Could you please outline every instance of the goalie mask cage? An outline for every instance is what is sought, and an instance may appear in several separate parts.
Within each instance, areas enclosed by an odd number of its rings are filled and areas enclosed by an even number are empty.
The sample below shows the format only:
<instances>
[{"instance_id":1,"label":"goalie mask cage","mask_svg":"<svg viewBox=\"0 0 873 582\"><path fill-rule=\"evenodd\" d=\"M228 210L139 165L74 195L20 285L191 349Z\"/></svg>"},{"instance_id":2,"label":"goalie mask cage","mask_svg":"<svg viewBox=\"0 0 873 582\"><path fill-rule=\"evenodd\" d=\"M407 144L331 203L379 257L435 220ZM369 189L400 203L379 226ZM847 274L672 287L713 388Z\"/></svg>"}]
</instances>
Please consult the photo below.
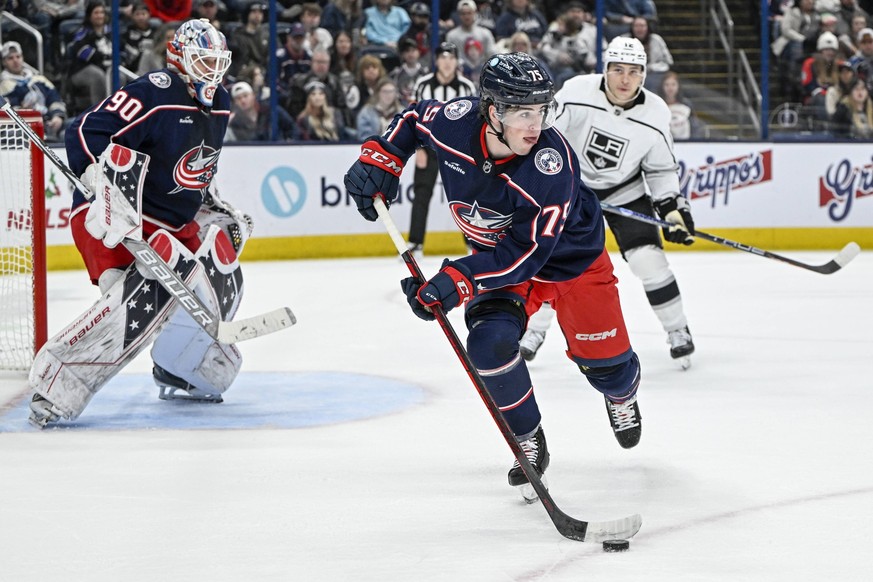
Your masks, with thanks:
<instances>
[{"instance_id":1,"label":"goalie mask cage","mask_svg":"<svg viewBox=\"0 0 873 582\"><path fill-rule=\"evenodd\" d=\"M43 154L5 113L0 110L0 238L0 370L28 370L38 349L45 343L47 330L45 242L45 196ZM43 135L42 117L37 113L30 111L17 111L39 136Z\"/></svg>"}]
</instances>

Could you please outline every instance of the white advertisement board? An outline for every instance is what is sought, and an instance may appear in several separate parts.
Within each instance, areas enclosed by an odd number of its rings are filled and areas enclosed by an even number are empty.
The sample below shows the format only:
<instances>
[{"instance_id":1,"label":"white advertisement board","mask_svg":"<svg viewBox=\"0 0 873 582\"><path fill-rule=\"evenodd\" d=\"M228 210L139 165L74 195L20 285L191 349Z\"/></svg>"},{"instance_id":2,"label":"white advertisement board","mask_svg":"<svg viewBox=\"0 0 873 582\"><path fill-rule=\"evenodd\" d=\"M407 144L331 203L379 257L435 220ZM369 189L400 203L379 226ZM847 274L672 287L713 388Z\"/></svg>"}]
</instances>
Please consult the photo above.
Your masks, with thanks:
<instances>
[{"instance_id":1,"label":"white advertisement board","mask_svg":"<svg viewBox=\"0 0 873 582\"><path fill-rule=\"evenodd\" d=\"M802 228L850 227L873 227L873 167L870 144L785 144L732 142L728 143L680 143L676 145L682 192L690 198L696 223L701 229L797 227ZM357 145L307 145L227 146L223 149L217 177L220 193L226 199L253 216L256 227L254 237L288 237L320 235L383 233L382 225L364 222L345 192L342 176L360 152ZM63 176L47 161L46 169L48 245L72 244L68 226L72 189ZM455 231L446 207L442 186L438 181L432 201L428 227L429 231ZM411 166L402 174L400 199L391 209L401 230L408 228L413 172Z\"/></svg>"}]
</instances>

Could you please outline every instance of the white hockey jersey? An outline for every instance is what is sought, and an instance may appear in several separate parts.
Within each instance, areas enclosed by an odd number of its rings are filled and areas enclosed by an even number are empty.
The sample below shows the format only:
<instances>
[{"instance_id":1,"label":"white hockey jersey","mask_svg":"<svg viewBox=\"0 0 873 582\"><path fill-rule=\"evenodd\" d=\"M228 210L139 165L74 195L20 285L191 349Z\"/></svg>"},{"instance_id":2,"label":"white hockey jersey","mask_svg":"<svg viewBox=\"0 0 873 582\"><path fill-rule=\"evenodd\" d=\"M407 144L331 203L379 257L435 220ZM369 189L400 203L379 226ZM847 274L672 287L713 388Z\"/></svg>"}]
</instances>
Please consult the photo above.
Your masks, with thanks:
<instances>
[{"instance_id":1,"label":"white hockey jersey","mask_svg":"<svg viewBox=\"0 0 873 582\"><path fill-rule=\"evenodd\" d=\"M632 108L626 109L611 104L606 97L602 73L575 76L567 81L556 95L559 114L555 126L569 141L579 158L583 180L602 200L615 205L626 204L648 193L657 201L679 195L678 163L673 152L673 144L670 128L671 113L664 100L644 88Z\"/></svg>"}]
</instances>

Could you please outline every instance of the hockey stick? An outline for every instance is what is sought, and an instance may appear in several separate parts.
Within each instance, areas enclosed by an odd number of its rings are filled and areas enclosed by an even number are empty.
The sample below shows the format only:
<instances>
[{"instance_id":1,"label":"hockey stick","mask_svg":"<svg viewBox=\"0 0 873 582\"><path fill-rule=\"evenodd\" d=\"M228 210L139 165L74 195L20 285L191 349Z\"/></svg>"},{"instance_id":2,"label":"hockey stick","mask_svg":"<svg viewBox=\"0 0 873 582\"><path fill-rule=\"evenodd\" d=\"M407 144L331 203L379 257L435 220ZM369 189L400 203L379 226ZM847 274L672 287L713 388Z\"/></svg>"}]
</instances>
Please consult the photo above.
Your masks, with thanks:
<instances>
[{"instance_id":1,"label":"hockey stick","mask_svg":"<svg viewBox=\"0 0 873 582\"><path fill-rule=\"evenodd\" d=\"M571 518L557 507L539 475L528 460L525 454L488 390L442 308L434 306L432 310L438 322L467 373L522 469L560 534L570 539L586 542L600 542L611 539L629 539L639 531L642 521L641 516L637 514L622 519L600 522L589 522ZM426 280L415 259L407 247L404 239L390 215L386 206L381 198L377 197L374 201L376 209L398 252L405 262L411 274L423 284Z\"/></svg>"},{"instance_id":2,"label":"hockey stick","mask_svg":"<svg viewBox=\"0 0 873 582\"><path fill-rule=\"evenodd\" d=\"M122 244L134 256L135 260L152 273L154 277L178 302L189 315L214 339L221 343L230 344L275 332L295 324L296 318L289 308L284 307L249 318L233 321L223 321L210 311L178 275L147 242L140 240L125 239ZM0 107L27 136L74 186L80 190L87 198L92 198L89 190L64 162L47 145L14 110L4 98L0 97Z\"/></svg>"},{"instance_id":3,"label":"hockey stick","mask_svg":"<svg viewBox=\"0 0 873 582\"><path fill-rule=\"evenodd\" d=\"M808 270L823 274L832 274L844 267L858 255L861 249L857 243L853 242L848 243L833 259L822 265L813 265L801 262L778 254L714 235L695 229L693 236L718 244L767 258L781 261ZM611 213L621 215L631 219L662 227L674 226L672 223L624 208L601 202L601 208Z\"/></svg>"}]
</instances>

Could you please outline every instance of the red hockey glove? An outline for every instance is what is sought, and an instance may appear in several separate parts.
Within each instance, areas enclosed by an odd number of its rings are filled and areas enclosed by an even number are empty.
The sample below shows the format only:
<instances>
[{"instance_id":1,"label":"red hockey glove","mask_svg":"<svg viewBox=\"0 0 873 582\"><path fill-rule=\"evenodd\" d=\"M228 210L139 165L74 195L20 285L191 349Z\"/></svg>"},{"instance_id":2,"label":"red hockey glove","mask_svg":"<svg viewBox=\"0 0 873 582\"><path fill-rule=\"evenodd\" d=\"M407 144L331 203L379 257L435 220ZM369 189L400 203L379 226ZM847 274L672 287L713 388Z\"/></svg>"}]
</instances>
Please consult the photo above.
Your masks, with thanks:
<instances>
[{"instance_id":1,"label":"red hockey glove","mask_svg":"<svg viewBox=\"0 0 873 582\"><path fill-rule=\"evenodd\" d=\"M386 206L395 200L397 196L400 176L404 167L403 152L385 140L373 138L362 145L360 157L351 167L345 176L344 181L347 191L354 199L357 205L359 213L368 221L376 221L378 215L373 204L374 197L381 195L384 199Z\"/></svg>"},{"instance_id":2,"label":"red hockey glove","mask_svg":"<svg viewBox=\"0 0 873 582\"><path fill-rule=\"evenodd\" d=\"M429 321L435 319L430 307L440 305L446 312L465 303L477 295L477 290L475 281L468 267L458 262L453 262L446 259L440 272L421 286L413 276L401 281L401 286L415 315L422 319Z\"/></svg>"}]
</instances>

